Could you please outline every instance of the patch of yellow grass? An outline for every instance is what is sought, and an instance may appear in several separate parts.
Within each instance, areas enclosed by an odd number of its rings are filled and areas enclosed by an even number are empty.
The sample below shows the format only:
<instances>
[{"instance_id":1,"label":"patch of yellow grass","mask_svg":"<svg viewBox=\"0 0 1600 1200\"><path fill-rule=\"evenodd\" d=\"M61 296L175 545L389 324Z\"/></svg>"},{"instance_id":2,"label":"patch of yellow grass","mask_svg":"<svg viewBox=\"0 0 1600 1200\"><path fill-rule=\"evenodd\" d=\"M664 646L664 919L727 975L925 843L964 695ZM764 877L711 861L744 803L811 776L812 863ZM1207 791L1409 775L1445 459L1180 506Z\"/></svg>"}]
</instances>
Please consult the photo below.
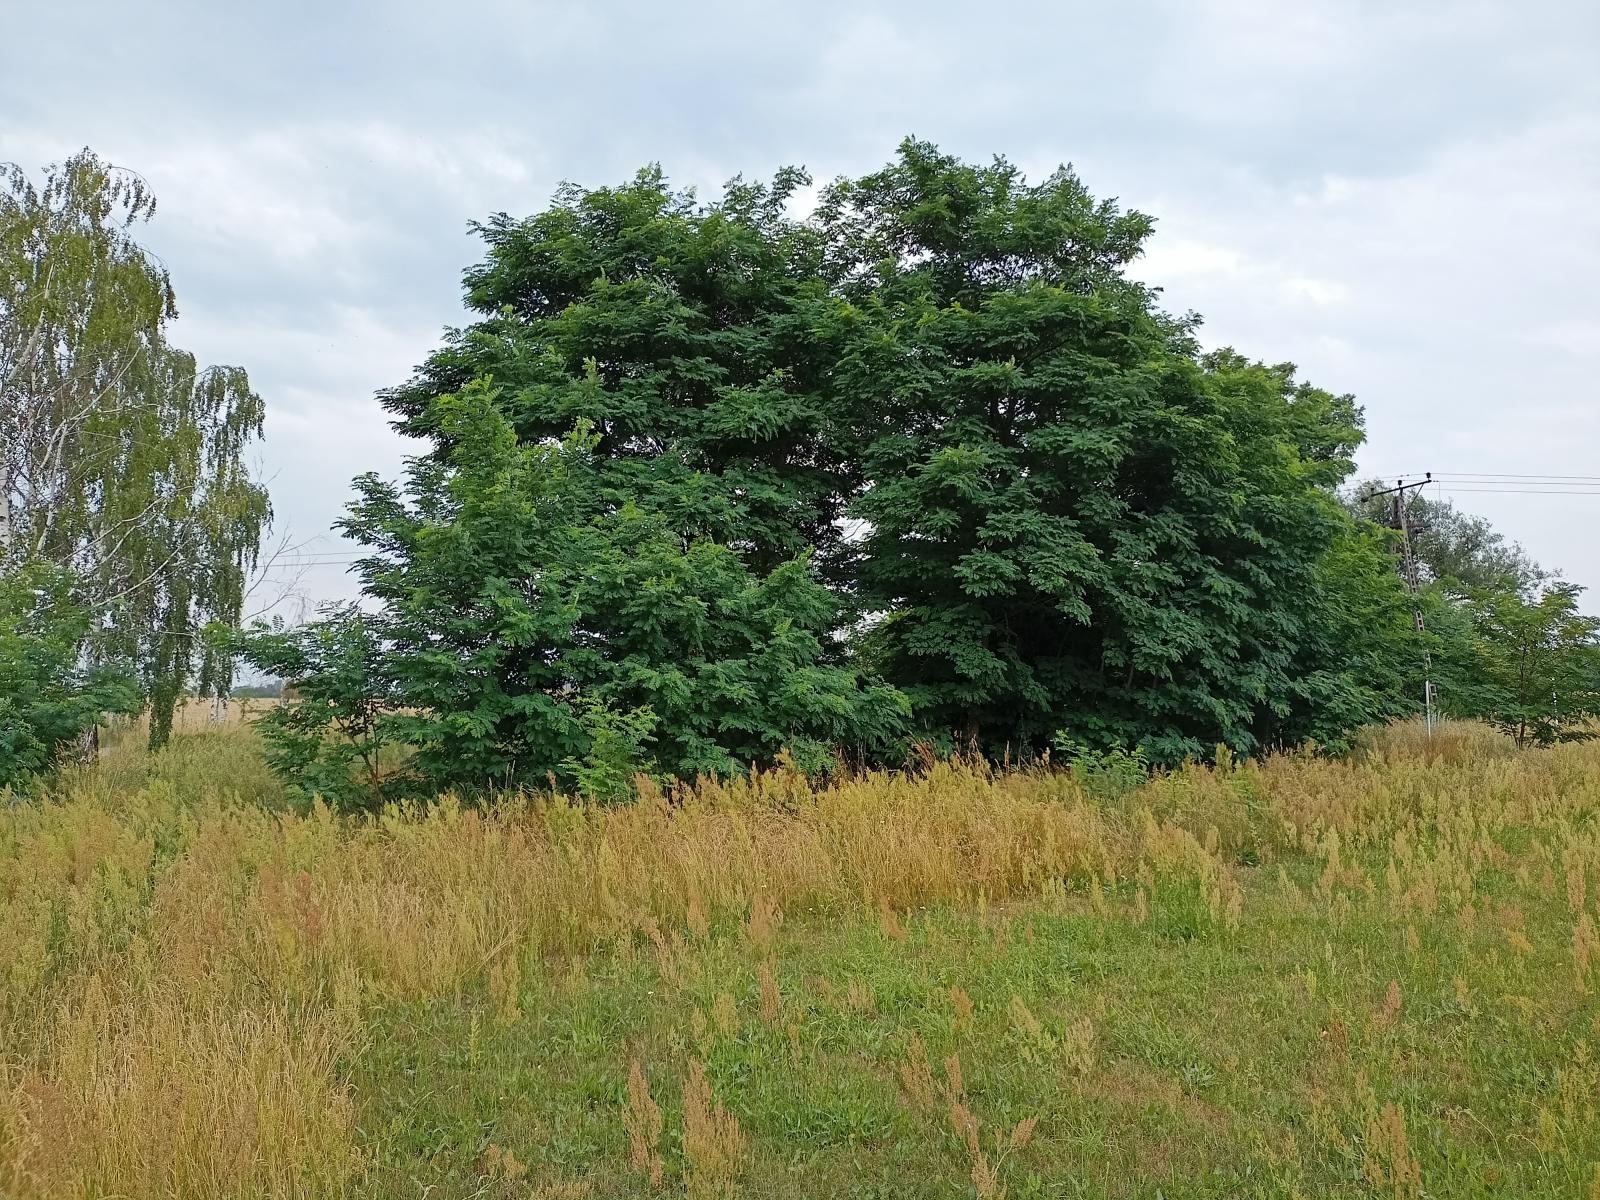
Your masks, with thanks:
<instances>
[{"instance_id":1,"label":"patch of yellow grass","mask_svg":"<svg viewBox=\"0 0 1600 1200\"><path fill-rule=\"evenodd\" d=\"M112 999L96 978L84 989L75 1006L54 1013L34 1061L0 1072L0 1194L10 1197L114 1195L131 1199L180 1196L246 1196L321 1197L342 1195L358 1167L350 1100L334 1076L336 1060L352 1049L353 1029L329 1012L241 1008L204 1012L155 988L139 988L127 997Z\"/></svg>"},{"instance_id":2,"label":"patch of yellow grass","mask_svg":"<svg viewBox=\"0 0 1600 1200\"><path fill-rule=\"evenodd\" d=\"M712 928L740 929L759 952L760 1016L772 1026L787 1019L770 954L784 913L875 912L884 938L902 940L917 907L1085 894L1105 920L1130 897L1135 922L1155 922L1172 895L1194 895L1196 918L1237 937L1248 934L1240 865L1309 854L1319 866L1307 891L1284 876L1278 903L1318 911L1336 925L1357 905L1380 899L1401 923L1449 916L1467 930L1489 925L1510 955L1527 955L1529 942L1514 914L1488 909L1476 881L1492 870L1546 896L1564 895L1572 914L1571 966L1580 989L1600 975L1593 897L1600 893L1600 839L1589 816L1600 804L1600 751L1582 746L1514 756L1480 732L1448 729L1420 751L1409 732L1378 735L1346 762L1294 757L1173 772L1112 807L1089 797L1067 776L942 762L919 774L870 774L817 789L789 771L699 786L620 808L589 807L560 797L507 797L483 810L446 799L365 819L267 811L238 798L230 779L147 772L119 791L94 772L74 774L40 802L0 809L0 1195L21 1199L61 1196L330 1196L357 1187L362 1169L341 1065L361 1049L361 1016L373 1003L488 988L497 1020L516 1022L523 961L581 959L598 948L655 953L665 981L678 978ZM725 1195L738 1175L744 1137L697 1073L684 1081L684 1152L692 1191ZM1031 1060L1082 1078L1096 1071L1096 1024L1086 1016L1048 1027L1017 998L1009 1016ZM1398 1197L1419 1189L1403 1112L1387 1104L1366 1117L1367 1177ZM992 1194L1011 1141L984 1148L954 1062L941 1092L979 1192ZM659 1182L660 1117L641 1072L630 1083L630 1155L636 1169ZM922 1043L913 1041L900 1080L918 1108L933 1104L935 1085ZM708 1017L695 1010L696 1045L738 1032L734 998L719 993ZM972 999L952 985L947 1003L958 1031L974 1024ZM850 978L844 1004L863 1013L875 1007L871 982ZM1379 1001L1379 1024L1404 1020L1399 989ZM1496 836L1515 827L1526 848L1511 856Z\"/></svg>"}]
</instances>

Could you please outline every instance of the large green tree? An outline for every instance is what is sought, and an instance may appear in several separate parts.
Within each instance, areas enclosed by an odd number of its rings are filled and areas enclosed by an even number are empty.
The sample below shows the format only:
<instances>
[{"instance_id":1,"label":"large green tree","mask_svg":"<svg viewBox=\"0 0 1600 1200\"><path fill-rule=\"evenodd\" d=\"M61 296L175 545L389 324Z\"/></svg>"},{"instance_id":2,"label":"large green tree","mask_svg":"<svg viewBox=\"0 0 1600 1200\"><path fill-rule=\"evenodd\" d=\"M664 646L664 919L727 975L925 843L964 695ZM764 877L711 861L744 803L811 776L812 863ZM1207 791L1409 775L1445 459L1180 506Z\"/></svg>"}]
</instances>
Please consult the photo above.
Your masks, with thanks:
<instances>
[{"instance_id":1,"label":"large green tree","mask_svg":"<svg viewBox=\"0 0 1600 1200\"><path fill-rule=\"evenodd\" d=\"M267 494L246 469L245 454L262 429L263 407L242 369L205 368L166 340L177 306L167 270L135 240L135 229L155 212L155 199L141 177L104 162L86 150L49 170L39 186L15 165L0 166L0 571L27 562L47 562L72 573L77 601L94 614L79 648L90 663L133 665L150 706L152 742L166 739L175 703L188 687L223 695L231 681L231 660L208 650L199 633L210 621L237 622L270 509Z\"/></svg>"},{"instance_id":2,"label":"large green tree","mask_svg":"<svg viewBox=\"0 0 1600 1200\"><path fill-rule=\"evenodd\" d=\"M866 526L859 580L868 606L884 615L870 639L871 664L909 693L925 729L990 749L1040 747L1056 729L1085 744L1140 743L1159 761L1206 752L1219 741L1246 752L1291 739L1310 726L1302 709L1319 701L1298 679L1305 670L1337 668L1303 661L1315 641L1323 560L1346 523L1334 497L1362 431L1354 403L1296 381L1291 368L1254 365L1229 351L1202 358L1187 320L1164 314L1154 292L1126 274L1153 227L1149 218L1094 199L1069 169L1031 185L1004 160L976 167L911 141L884 171L828 189L820 211L834 286L853 307L850 334L837 373L865 486L848 510Z\"/></svg>"},{"instance_id":3,"label":"large green tree","mask_svg":"<svg viewBox=\"0 0 1600 1200\"><path fill-rule=\"evenodd\" d=\"M912 140L883 171L827 187L811 217L789 213L802 173L783 171L770 186L736 181L710 204L670 188L655 169L618 188L563 188L544 213L481 225L488 255L465 276L475 322L450 334L413 380L384 397L401 430L430 443L402 490L366 477L346 530L376 551L362 569L384 686L400 709L378 723L418 748L414 768L426 779L615 778L585 757L626 744L672 773L730 770L794 745L813 763L837 740L882 743L908 703L913 733L947 745L1027 753L1050 743L1139 746L1155 762L1208 753L1219 742L1245 752L1312 739L1336 745L1353 726L1406 711L1420 650L1383 536L1338 503L1363 426L1355 403L1231 351L1200 352L1193 317L1173 318L1130 272L1153 222L1093 197L1069 169L1032 184L1005 161L972 166Z\"/></svg>"}]
</instances>

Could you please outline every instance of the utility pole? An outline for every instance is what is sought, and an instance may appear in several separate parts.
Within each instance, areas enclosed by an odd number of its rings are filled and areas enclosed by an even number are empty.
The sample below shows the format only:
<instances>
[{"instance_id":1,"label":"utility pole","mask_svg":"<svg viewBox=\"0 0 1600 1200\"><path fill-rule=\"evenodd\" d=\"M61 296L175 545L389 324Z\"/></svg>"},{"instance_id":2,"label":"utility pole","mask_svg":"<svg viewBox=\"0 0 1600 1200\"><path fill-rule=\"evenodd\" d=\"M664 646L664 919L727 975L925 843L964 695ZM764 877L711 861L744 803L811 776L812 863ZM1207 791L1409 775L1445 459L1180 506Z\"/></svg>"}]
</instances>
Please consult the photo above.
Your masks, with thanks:
<instances>
[{"instance_id":1,"label":"utility pole","mask_svg":"<svg viewBox=\"0 0 1600 1200\"><path fill-rule=\"evenodd\" d=\"M1369 492L1363 499L1368 500L1385 495L1393 495L1393 526L1402 534L1402 575L1413 598L1414 628L1420 639L1425 633L1424 618L1419 601L1420 587L1419 565L1412 542L1406 497L1409 490L1425 486L1431 482L1431 472L1427 472L1422 480L1409 482L1401 478L1393 488ZM1434 727L1434 690L1431 680L1431 657L1424 642L1425 679L1424 684L1424 708L1427 736L1432 739Z\"/></svg>"}]
</instances>

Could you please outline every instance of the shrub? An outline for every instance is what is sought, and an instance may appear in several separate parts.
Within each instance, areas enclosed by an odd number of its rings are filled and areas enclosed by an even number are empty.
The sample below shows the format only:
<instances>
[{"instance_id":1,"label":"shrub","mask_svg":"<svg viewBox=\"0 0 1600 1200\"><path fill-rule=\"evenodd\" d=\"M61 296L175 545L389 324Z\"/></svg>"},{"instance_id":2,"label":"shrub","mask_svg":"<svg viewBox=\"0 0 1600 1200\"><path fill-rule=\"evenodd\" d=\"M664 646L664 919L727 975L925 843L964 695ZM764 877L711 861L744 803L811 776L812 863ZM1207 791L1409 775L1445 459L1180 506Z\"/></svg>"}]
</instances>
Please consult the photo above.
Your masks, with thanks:
<instances>
[{"instance_id":1,"label":"shrub","mask_svg":"<svg viewBox=\"0 0 1600 1200\"><path fill-rule=\"evenodd\" d=\"M131 675L112 668L86 668L80 651L91 627L91 613L74 597L72 576L56 568L35 563L0 575L0 787L21 787L29 778L54 766L67 750L98 725L106 713L135 713L140 697Z\"/></svg>"}]
</instances>

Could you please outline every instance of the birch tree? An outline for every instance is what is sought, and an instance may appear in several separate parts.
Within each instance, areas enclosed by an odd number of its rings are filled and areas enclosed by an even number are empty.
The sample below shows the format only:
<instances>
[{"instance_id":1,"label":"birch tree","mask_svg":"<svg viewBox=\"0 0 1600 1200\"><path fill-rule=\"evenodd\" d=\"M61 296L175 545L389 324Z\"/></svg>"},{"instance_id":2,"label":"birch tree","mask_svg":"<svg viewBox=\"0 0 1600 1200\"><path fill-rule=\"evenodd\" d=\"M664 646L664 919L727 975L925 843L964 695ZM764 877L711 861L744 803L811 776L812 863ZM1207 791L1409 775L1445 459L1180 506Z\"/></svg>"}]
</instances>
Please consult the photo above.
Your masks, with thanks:
<instances>
[{"instance_id":1,"label":"birch tree","mask_svg":"<svg viewBox=\"0 0 1600 1200\"><path fill-rule=\"evenodd\" d=\"M0 565L46 562L72 572L79 599L93 614L80 651L89 664L119 662L135 667L151 713L151 742L167 739L175 705L188 687L219 696L231 685L231 660L209 649L199 633L208 622L236 623L271 513L268 495L247 469L245 455L262 431L263 404L240 367L200 367L193 356L167 343L168 326L178 313L166 266L136 241L135 230L155 214L155 198L144 179L85 150L48 170L39 186L17 165L0 165Z\"/></svg>"}]
</instances>

